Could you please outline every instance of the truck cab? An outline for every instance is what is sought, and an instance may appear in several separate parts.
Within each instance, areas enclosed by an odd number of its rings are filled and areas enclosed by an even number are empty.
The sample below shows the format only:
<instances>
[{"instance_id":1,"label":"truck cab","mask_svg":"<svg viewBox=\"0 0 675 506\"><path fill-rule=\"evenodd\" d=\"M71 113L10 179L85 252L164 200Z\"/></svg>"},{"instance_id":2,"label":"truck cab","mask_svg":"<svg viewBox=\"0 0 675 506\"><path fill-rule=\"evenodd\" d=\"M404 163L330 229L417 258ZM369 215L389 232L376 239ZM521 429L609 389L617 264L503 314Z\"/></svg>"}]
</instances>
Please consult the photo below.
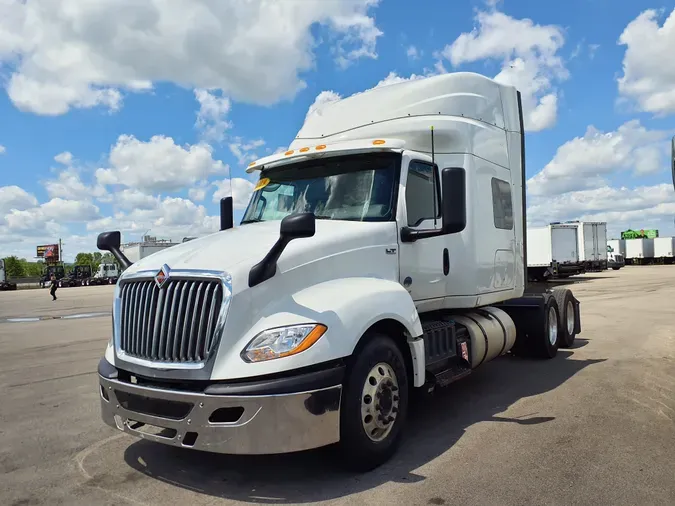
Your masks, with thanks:
<instances>
[{"instance_id":1,"label":"truck cab","mask_svg":"<svg viewBox=\"0 0 675 506\"><path fill-rule=\"evenodd\" d=\"M132 264L120 251L120 232L100 233L97 247L112 253L125 268L114 293L112 335L99 366L102 417L106 423L130 434L181 447L237 454L283 453L334 444L348 467L367 471L387 460L397 448L405 428L409 398L415 390L431 391L465 377L477 368L508 352L554 358L559 347L570 347L580 330L579 304L569 289L533 294L526 292L525 174L522 108L519 91L478 74L457 73L379 88L324 107L310 115L287 151L252 162L247 170L259 178L240 225L233 227L231 198L221 201L221 231L165 249Z\"/></svg>"},{"instance_id":2,"label":"truck cab","mask_svg":"<svg viewBox=\"0 0 675 506\"><path fill-rule=\"evenodd\" d=\"M118 268L116 264L112 263L101 263L99 266L93 278L103 283L108 283L112 284L116 282L118 278L120 273Z\"/></svg>"},{"instance_id":3,"label":"truck cab","mask_svg":"<svg viewBox=\"0 0 675 506\"><path fill-rule=\"evenodd\" d=\"M16 290L18 286L14 283L10 282L7 278L5 266L4 259L0 258L0 291Z\"/></svg>"},{"instance_id":4,"label":"truck cab","mask_svg":"<svg viewBox=\"0 0 675 506\"><path fill-rule=\"evenodd\" d=\"M618 270L625 266L625 258L620 252L616 252L612 246L608 244L607 247L607 266L614 270Z\"/></svg>"}]
</instances>

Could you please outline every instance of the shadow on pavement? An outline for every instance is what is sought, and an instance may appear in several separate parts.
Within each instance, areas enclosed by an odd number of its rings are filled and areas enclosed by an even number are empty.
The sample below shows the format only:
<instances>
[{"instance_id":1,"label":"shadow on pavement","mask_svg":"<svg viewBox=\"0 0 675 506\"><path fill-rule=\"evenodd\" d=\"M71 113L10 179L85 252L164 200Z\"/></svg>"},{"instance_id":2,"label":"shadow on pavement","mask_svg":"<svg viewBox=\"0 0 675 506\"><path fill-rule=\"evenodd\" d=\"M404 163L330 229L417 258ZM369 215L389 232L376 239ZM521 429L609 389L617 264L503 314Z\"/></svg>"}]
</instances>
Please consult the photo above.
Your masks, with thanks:
<instances>
[{"instance_id":1,"label":"shadow on pavement","mask_svg":"<svg viewBox=\"0 0 675 506\"><path fill-rule=\"evenodd\" d=\"M130 467L155 479L196 492L216 497L256 503L307 503L330 500L371 489L387 482L412 483L425 480L414 471L438 457L452 447L473 424L486 421L532 425L547 423L555 418L542 413L533 413L517 418L498 416L519 399L551 391L587 367L605 360L573 360L574 351L560 350L557 357L550 361L533 360L507 356L495 360L463 379L438 392L430 398L415 398L412 405L406 437L398 452L390 462L367 474L353 474L340 470L334 462L329 448L287 455L261 456L227 456L177 448L140 440L127 447L124 458ZM582 347L588 342L579 338L574 347Z\"/></svg>"}]
</instances>

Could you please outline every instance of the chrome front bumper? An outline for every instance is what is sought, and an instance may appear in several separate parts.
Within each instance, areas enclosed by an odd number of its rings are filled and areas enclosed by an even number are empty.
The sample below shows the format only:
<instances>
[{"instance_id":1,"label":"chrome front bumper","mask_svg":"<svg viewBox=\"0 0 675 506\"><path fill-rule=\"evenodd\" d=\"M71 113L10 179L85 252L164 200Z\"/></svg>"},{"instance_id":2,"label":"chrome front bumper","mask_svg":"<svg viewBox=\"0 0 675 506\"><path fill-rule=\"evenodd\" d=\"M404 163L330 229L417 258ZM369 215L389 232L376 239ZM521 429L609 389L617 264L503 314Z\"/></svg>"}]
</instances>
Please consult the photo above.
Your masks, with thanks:
<instances>
[{"instance_id":1,"label":"chrome front bumper","mask_svg":"<svg viewBox=\"0 0 675 506\"><path fill-rule=\"evenodd\" d=\"M256 396L209 395L195 392L168 390L137 385L105 378L99 374L101 404L103 421L112 427L141 438L175 446L228 454L270 454L300 451L332 444L339 440L341 385L306 392Z\"/></svg>"}]
</instances>

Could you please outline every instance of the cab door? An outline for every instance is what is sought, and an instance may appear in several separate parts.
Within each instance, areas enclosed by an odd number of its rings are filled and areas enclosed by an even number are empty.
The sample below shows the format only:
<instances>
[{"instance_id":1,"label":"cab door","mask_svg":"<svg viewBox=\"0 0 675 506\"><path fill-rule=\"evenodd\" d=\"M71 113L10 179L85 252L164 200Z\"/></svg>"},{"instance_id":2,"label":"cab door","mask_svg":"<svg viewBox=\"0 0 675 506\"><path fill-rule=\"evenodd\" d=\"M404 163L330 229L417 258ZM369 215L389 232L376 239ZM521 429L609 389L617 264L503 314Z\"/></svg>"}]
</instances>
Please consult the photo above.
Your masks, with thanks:
<instances>
[{"instance_id":1,"label":"cab door","mask_svg":"<svg viewBox=\"0 0 675 506\"><path fill-rule=\"evenodd\" d=\"M441 212L441 194L440 173L437 166L432 165L431 157L417 153L404 152L402 159L401 181L397 219L399 231L405 226L416 230L442 229ZM446 242L446 236L440 235L435 237L421 238L413 242L404 242L399 240L399 270L400 282L408 291L418 306L423 305L425 311L441 307L442 299L446 294L446 280L448 272Z\"/></svg>"}]
</instances>

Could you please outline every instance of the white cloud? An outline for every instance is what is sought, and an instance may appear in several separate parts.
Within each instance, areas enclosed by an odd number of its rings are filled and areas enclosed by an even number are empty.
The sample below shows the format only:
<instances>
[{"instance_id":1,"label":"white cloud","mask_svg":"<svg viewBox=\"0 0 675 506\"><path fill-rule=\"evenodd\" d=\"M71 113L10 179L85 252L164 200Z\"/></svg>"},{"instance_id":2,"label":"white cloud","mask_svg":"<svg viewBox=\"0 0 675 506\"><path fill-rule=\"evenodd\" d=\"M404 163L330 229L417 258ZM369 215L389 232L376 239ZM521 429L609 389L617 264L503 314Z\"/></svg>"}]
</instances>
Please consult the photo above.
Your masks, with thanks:
<instances>
[{"instance_id":1,"label":"white cloud","mask_svg":"<svg viewBox=\"0 0 675 506\"><path fill-rule=\"evenodd\" d=\"M421 75L413 74L408 77L404 77L400 76L395 72L391 71L386 77L378 82L373 88L378 88L383 86L421 79L422 79L426 76Z\"/></svg>"},{"instance_id":2,"label":"white cloud","mask_svg":"<svg viewBox=\"0 0 675 506\"><path fill-rule=\"evenodd\" d=\"M406 54L410 60L415 60L419 59L421 55L421 52L416 46L412 45L407 48L406 53Z\"/></svg>"},{"instance_id":3,"label":"white cloud","mask_svg":"<svg viewBox=\"0 0 675 506\"><path fill-rule=\"evenodd\" d=\"M665 183L652 186L642 186L634 188L604 186L590 190L571 192L562 195L536 199L528 209L528 223L535 226L548 224L552 221L561 221L578 219L589 221L607 221L609 230L616 236L620 230L631 228L661 228L672 229L672 218L675 213L675 195L672 184Z\"/></svg>"},{"instance_id":4,"label":"white cloud","mask_svg":"<svg viewBox=\"0 0 675 506\"><path fill-rule=\"evenodd\" d=\"M208 140L223 141L226 131L232 127L232 122L225 120L231 109L231 102L227 97L221 96L217 96L216 92L203 89L194 89L195 97L200 105L195 126L201 130L204 138Z\"/></svg>"},{"instance_id":5,"label":"white cloud","mask_svg":"<svg viewBox=\"0 0 675 506\"><path fill-rule=\"evenodd\" d=\"M219 182L215 182L214 185L217 188L213 196L213 202L218 202L223 198L232 195L233 199L233 205L235 209L245 209L249 201L255 185L249 180L242 178L233 178L230 180L224 180Z\"/></svg>"},{"instance_id":6,"label":"white cloud","mask_svg":"<svg viewBox=\"0 0 675 506\"><path fill-rule=\"evenodd\" d=\"M137 139L132 135L121 135L109 155L110 168L101 168L96 171L96 178L101 185L122 185L148 193L159 191L179 191L211 176L228 174L229 167L218 160L214 160L212 147L204 143L182 146L177 145L171 137L156 135L146 142Z\"/></svg>"},{"instance_id":7,"label":"white cloud","mask_svg":"<svg viewBox=\"0 0 675 506\"><path fill-rule=\"evenodd\" d=\"M539 196L553 195L571 191L601 187L607 183L606 177L620 170L631 170L634 175L654 174L666 168L665 158L668 146L666 142L667 132L647 129L637 120L632 120L623 124L616 131L604 133L593 126L589 126L583 137L577 137L567 142L558 148L554 157L540 172L527 181L528 195Z\"/></svg>"},{"instance_id":8,"label":"white cloud","mask_svg":"<svg viewBox=\"0 0 675 506\"><path fill-rule=\"evenodd\" d=\"M331 90L326 90L328 91L323 91L317 95L316 99L310 106L306 115L308 117L316 112L320 112L322 107L328 104L341 100L342 96L339 94Z\"/></svg>"},{"instance_id":9,"label":"white cloud","mask_svg":"<svg viewBox=\"0 0 675 506\"><path fill-rule=\"evenodd\" d=\"M0 155L4 154L6 151L6 147L2 145L0 145Z\"/></svg>"},{"instance_id":10,"label":"white cloud","mask_svg":"<svg viewBox=\"0 0 675 506\"><path fill-rule=\"evenodd\" d=\"M7 89L10 99L22 110L49 115L63 114L72 108L104 107L114 111L122 105L123 93L146 91L156 82L170 82L189 88L218 89L233 100L267 104L291 97L306 85L299 75L315 67L314 51L318 44L313 35L317 28L323 29L321 39L329 39L337 65L344 67L361 58L377 58L376 43L381 34L369 12L380 0L316 0L271 2L266 0L239 1L181 0L147 0L143 2L124 0L24 2L0 0L0 64L9 70Z\"/></svg>"},{"instance_id":11,"label":"white cloud","mask_svg":"<svg viewBox=\"0 0 675 506\"><path fill-rule=\"evenodd\" d=\"M160 203L160 197L150 195L131 188L126 188L120 191L119 191L114 194L114 202L117 207L126 210L152 210L157 208Z\"/></svg>"},{"instance_id":12,"label":"white cloud","mask_svg":"<svg viewBox=\"0 0 675 506\"><path fill-rule=\"evenodd\" d=\"M202 201L206 198L207 189L203 187L194 187L196 188L191 188L188 192L188 194L191 200L198 201Z\"/></svg>"},{"instance_id":13,"label":"white cloud","mask_svg":"<svg viewBox=\"0 0 675 506\"><path fill-rule=\"evenodd\" d=\"M87 223L86 229L97 233L111 229L123 231L123 241L130 241L132 236L139 236L149 233L160 237L179 240L186 236L198 236L218 231L219 216L210 216L204 206L196 204L190 200L177 197L167 197L157 202L156 207L144 209L136 208L128 212L119 212L107 217Z\"/></svg>"},{"instance_id":14,"label":"white cloud","mask_svg":"<svg viewBox=\"0 0 675 506\"><path fill-rule=\"evenodd\" d=\"M619 91L624 99L634 101L638 110L658 115L675 114L675 66L673 62L673 48L675 48L675 10L674 8L661 27L658 22L659 13L655 10L651 9L643 12L627 25L620 37L618 43L626 47L623 63L623 74L618 80Z\"/></svg>"},{"instance_id":15,"label":"white cloud","mask_svg":"<svg viewBox=\"0 0 675 506\"><path fill-rule=\"evenodd\" d=\"M486 59L497 59L502 61L502 69L495 77L498 82L516 86L522 94L526 131L537 131L549 128L555 124L557 114L558 96L554 84L567 78L568 73L558 52L564 44L564 36L562 28L554 25L539 25L528 19L514 19L500 11L478 12L476 19L479 25L472 32L460 34L454 42L444 48L441 54L455 66ZM445 71L441 63L436 71Z\"/></svg>"},{"instance_id":16,"label":"white cloud","mask_svg":"<svg viewBox=\"0 0 675 506\"><path fill-rule=\"evenodd\" d=\"M27 192L23 189L17 186L5 186L0 188L0 215L1 215L12 210L22 211L38 205L38 201L35 196Z\"/></svg>"},{"instance_id":17,"label":"white cloud","mask_svg":"<svg viewBox=\"0 0 675 506\"><path fill-rule=\"evenodd\" d=\"M41 231L46 229L49 224L60 225L66 223L80 223L100 218L99 208L91 203L58 198L54 198L38 207L34 207L21 210L15 208L5 215L5 222L10 232L17 232L26 233L32 230Z\"/></svg>"},{"instance_id":18,"label":"white cloud","mask_svg":"<svg viewBox=\"0 0 675 506\"><path fill-rule=\"evenodd\" d=\"M255 151L265 145L265 141L261 139L257 139L249 142L244 142L240 137L236 137L229 145L229 149L241 165L246 165L251 162L256 160L259 158Z\"/></svg>"},{"instance_id":19,"label":"white cloud","mask_svg":"<svg viewBox=\"0 0 675 506\"><path fill-rule=\"evenodd\" d=\"M54 158L55 161L59 163L67 166L71 165L73 161L73 156L71 152L66 151L56 155Z\"/></svg>"},{"instance_id":20,"label":"white cloud","mask_svg":"<svg viewBox=\"0 0 675 506\"><path fill-rule=\"evenodd\" d=\"M106 190L100 185L89 186L82 181L77 171L72 167L58 172L57 179L47 180L42 182L50 197L54 198L58 197L71 200L88 200L92 198L100 198L106 196ZM73 159L69 152L70 157L67 162L63 161L60 162L69 165ZM54 158L58 158L62 155L58 155Z\"/></svg>"}]
</instances>

